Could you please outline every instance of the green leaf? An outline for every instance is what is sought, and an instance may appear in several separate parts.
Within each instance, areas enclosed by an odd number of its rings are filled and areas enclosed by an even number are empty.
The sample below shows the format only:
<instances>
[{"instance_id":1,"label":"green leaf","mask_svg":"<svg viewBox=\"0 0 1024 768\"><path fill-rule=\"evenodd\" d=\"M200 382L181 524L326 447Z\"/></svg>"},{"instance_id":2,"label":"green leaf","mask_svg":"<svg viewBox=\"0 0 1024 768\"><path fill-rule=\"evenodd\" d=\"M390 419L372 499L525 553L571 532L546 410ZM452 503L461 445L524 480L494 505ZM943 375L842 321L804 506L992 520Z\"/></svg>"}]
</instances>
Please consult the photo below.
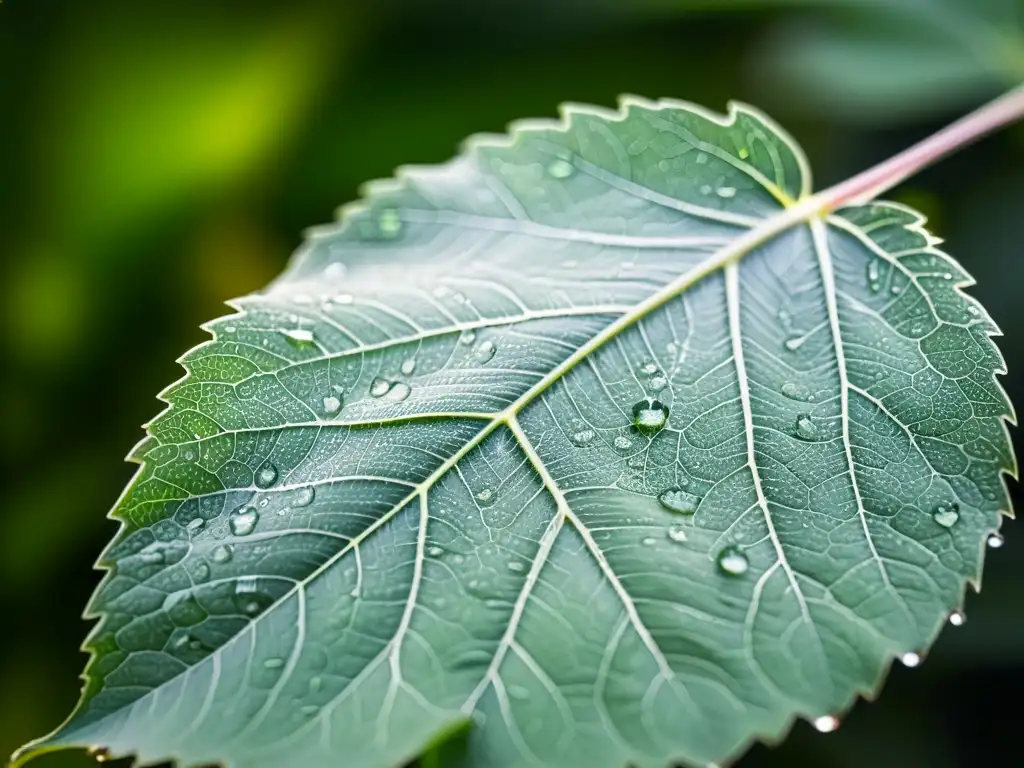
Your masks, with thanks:
<instances>
[{"instance_id":1,"label":"green leaf","mask_svg":"<svg viewBox=\"0 0 1024 768\"><path fill-rule=\"evenodd\" d=\"M17 757L68 746L97 745L144 759L251 766L396 766L472 720L462 759L469 765L646 766L712 763L737 755L755 738L779 739L796 716L827 720L877 688L894 655L915 663L980 574L984 543L1009 505L1001 474L1016 469L1004 424L1012 410L995 378L1002 365L985 310L959 290L972 282L906 207L879 202L821 215L805 204L811 180L802 153L778 127L750 107L733 105L725 119L680 102L627 98L618 113L568 106L562 122L522 122L506 137L478 137L444 167L402 169L396 181L374 183L338 224L313 231L287 272L264 292L234 302L236 313L208 325L214 339L185 355L186 377L162 394L168 405L131 456L142 467L113 512L123 528L100 562L109 569L86 614L97 618L82 703L65 725Z\"/></svg>"}]
</instances>

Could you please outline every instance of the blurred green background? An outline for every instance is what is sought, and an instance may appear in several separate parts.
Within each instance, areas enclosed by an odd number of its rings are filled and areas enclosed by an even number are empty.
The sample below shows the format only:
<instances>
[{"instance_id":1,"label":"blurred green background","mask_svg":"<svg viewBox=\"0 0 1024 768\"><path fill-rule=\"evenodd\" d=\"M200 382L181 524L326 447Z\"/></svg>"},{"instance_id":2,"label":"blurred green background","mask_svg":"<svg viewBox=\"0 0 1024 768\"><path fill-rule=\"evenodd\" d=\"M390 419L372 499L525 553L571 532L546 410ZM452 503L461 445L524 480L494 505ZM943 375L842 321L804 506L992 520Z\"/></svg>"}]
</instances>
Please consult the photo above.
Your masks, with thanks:
<instances>
[{"instance_id":1,"label":"blurred green background","mask_svg":"<svg viewBox=\"0 0 1024 768\"><path fill-rule=\"evenodd\" d=\"M0 607L7 629L0 634L0 755L56 726L76 701L84 656L77 650L89 626L78 617L100 575L90 567L117 527L104 517L133 472L121 458L142 434L139 425L161 409L153 395L182 374L174 358L206 338L198 324L224 312L223 300L258 289L280 271L307 226L328 221L363 181L388 175L397 164L444 161L471 132L500 130L513 118L552 115L563 100L613 105L620 92L690 99L721 111L731 97L763 107L806 147L821 188L880 160L1024 78L1023 0L301 0L220 4L204 0L146 3L111 0L0 0L0 463ZM966 626L947 630L920 669L895 669L878 704L859 703L837 734L819 736L802 722L781 748L754 747L741 766L963 766L1019 760L1018 694L1024 679L1024 537L1009 524L1005 548L990 553L983 595L969 595ZM1019 310L1024 258L1024 126L1017 126L959 154L897 189L892 196L919 208L979 283L976 293L1006 332L1007 388L1024 405L1024 314ZM91 764L83 754L63 754L38 761L42 768Z\"/></svg>"}]
</instances>

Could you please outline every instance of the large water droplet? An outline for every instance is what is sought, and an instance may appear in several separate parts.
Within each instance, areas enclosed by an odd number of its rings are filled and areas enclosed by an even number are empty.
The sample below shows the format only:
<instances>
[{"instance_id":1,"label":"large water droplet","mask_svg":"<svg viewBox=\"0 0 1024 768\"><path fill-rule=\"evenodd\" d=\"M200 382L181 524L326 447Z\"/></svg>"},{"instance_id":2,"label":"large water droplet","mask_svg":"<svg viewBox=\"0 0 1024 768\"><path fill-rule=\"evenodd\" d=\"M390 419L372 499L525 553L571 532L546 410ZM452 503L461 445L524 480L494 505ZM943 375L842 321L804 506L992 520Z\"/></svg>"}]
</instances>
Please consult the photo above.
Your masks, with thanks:
<instances>
[{"instance_id":1,"label":"large water droplet","mask_svg":"<svg viewBox=\"0 0 1024 768\"><path fill-rule=\"evenodd\" d=\"M651 378L649 385L649 389L654 392L659 392L667 386L667 380L665 376L661 375L656 375Z\"/></svg>"},{"instance_id":2,"label":"large water droplet","mask_svg":"<svg viewBox=\"0 0 1024 768\"><path fill-rule=\"evenodd\" d=\"M402 362L400 369L402 374L408 376L413 374L416 368L416 362L415 358L409 358Z\"/></svg>"},{"instance_id":3,"label":"large water droplet","mask_svg":"<svg viewBox=\"0 0 1024 768\"><path fill-rule=\"evenodd\" d=\"M230 546L224 545L218 546L212 551L211 556L214 562L219 563L226 563L232 558L232 551Z\"/></svg>"},{"instance_id":4,"label":"large water droplet","mask_svg":"<svg viewBox=\"0 0 1024 768\"><path fill-rule=\"evenodd\" d=\"M956 610L949 614L948 620L951 625L957 627L963 626L966 621L966 615L962 611Z\"/></svg>"},{"instance_id":5,"label":"large water droplet","mask_svg":"<svg viewBox=\"0 0 1024 768\"><path fill-rule=\"evenodd\" d=\"M256 509L252 507L247 507L231 515L229 519L229 526L233 535L238 536L245 536L250 534L255 528L259 518L259 515Z\"/></svg>"},{"instance_id":6,"label":"large water droplet","mask_svg":"<svg viewBox=\"0 0 1024 768\"><path fill-rule=\"evenodd\" d=\"M311 345L314 340L313 330L297 328L297 329L282 330L282 334L297 346L304 346Z\"/></svg>"},{"instance_id":7,"label":"large water droplet","mask_svg":"<svg viewBox=\"0 0 1024 768\"><path fill-rule=\"evenodd\" d=\"M795 400L804 401L809 400L810 394L807 388L795 382L785 382L780 390L785 397Z\"/></svg>"},{"instance_id":8,"label":"large water droplet","mask_svg":"<svg viewBox=\"0 0 1024 768\"><path fill-rule=\"evenodd\" d=\"M312 503L315 497L315 488L311 485L297 489L291 500L292 505L296 507L305 507Z\"/></svg>"},{"instance_id":9,"label":"large water droplet","mask_svg":"<svg viewBox=\"0 0 1024 768\"><path fill-rule=\"evenodd\" d=\"M1004 542L1004 538L999 532L994 532L987 538L987 547L994 549L1002 548Z\"/></svg>"},{"instance_id":10,"label":"large water droplet","mask_svg":"<svg viewBox=\"0 0 1024 768\"><path fill-rule=\"evenodd\" d=\"M939 504L933 512L932 516L935 522L939 525L946 528L950 528L958 522L959 518L959 506L955 503L950 503L946 504Z\"/></svg>"},{"instance_id":11,"label":"large water droplet","mask_svg":"<svg viewBox=\"0 0 1024 768\"><path fill-rule=\"evenodd\" d=\"M388 393L392 386L391 382L386 379L379 377L375 377L370 386L369 392L372 397L378 398Z\"/></svg>"},{"instance_id":12,"label":"large water droplet","mask_svg":"<svg viewBox=\"0 0 1024 768\"><path fill-rule=\"evenodd\" d=\"M394 238L401 232L403 224L397 210L389 208L382 211L378 216L377 221L378 229L383 236L389 238Z\"/></svg>"},{"instance_id":13,"label":"large water droplet","mask_svg":"<svg viewBox=\"0 0 1024 768\"><path fill-rule=\"evenodd\" d=\"M720 552L717 558L717 562L721 571L729 575L737 576L745 574L749 567L749 562L747 557L739 547L735 545L729 545Z\"/></svg>"},{"instance_id":14,"label":"large water droplet","mask_svg":"<svg viewBox=\"0 0 1024 768\"><path fill-rule=\"evenodd\" d=\"M467 346L471 345L475 342L476 338L476 332L472 330L467 330L462 333L459 338L459 342L463 345Z\"/></svg>"},{"instance_id":15,"label":"large water droplet","mask_svg":"<svg viewBox=\"0 0 1024 768\"><path fill-rule=\"evenodd\" d=\"M677 543L681 543L687 541L687 536L685 530L682 526L673 526L667 530L667 535L670 540Z\"/></svg>"},{"instance_id":16,"label":"large water droplet","mask_svg":"<svg viewBox=\"0 0 1024 768\"><path fill-rule=\"evenodd\" d=\"M613 442L616 449L623 450L627 450L632 447L632 443L627 437L620 435L615 438Z\"/></svg>"},{"instance_id":17,"label":"large water droplet","mask_svg":"<svg viewBox=\"0 0 1024 768\"><path fill-rule=\"evenodd\" d=\"M386 394L386 400L389 402L401 402L408 398L412 391L410 385L404 382L395 382L390 388Z\"/></svg>"},{"instance_id":18,"label":"large water droplet","mask_svg":"<svg viewBox=\"0 0 1024 768\"><path fill-rule=\"evenodd\" d=\"M574 172L574 166L569 162L563 159L559 159L550 163L547 169L548 173L553 177L557 179L564 179L570 177Z\"/></svg>"},{"instance_id":19,"label":"large water droplet","mask_svg":"<svg viewBox=\"0 0 1024 768\"><path fill-rule=\"evenodd\" d=\"M322 404L324 412L329 415L334 415L341 409L342 403L340 398L335 396L328 396L323 398Z\"/></svg>"},{"instance_id":20,"label":"large water droplet","mask_svg":"<svg viewBox=\"0 0 1024 768\"><path fill-rule=\"evenodd\" d=\"M676 488L664 490L657 498L664 508L674 513L690 515L695 513L700 500L698 496Z\"/></svg>"},{"instance_id":21,"label":"large water droplet","mask_svg":"<svg viewBox=\"0 0 1024 768\"><path fill-rule=\"evenodd\" d=\"M920 665L922 658L917 652L908 652L900 655L900 660L903 665L909 668L914 668Z\"/></svg>"},{"instance_id":22,"label":"large water droplet","mask_svg":"<svg viewBox=\"0 0 1024 768\"><path fill-rule=\"evenodd\" d=\"M829 733L838 729L840 722L835 716L828 715L826 716L818 717L813 721L813 725L816 730L821 733Z\"/></svg>"},{"instance_id":23,"label":"large water droplet","mask_svg":"<svg viewBox=\"0 0 1024 768\"><path fill-rule=\"evenodd\" d=\"M652 362L648 362L641 366L641 372L643 375L650 376L658 373L659 369L656 363Z\"/></svg>"},{"instance_id":24,"label":"large water droplet","mask_svg":"<svg viewBox=\"0 0 1024 768\"><path fill-rule=\"evenodd\" d=\"M278 475L278 470L274 465L268 462L264 462L258 469L255 475L255 484L262 489L266 489L270 487L276 482Z\"/></svg>"},{"instance_id":25,"label":"large water droplet","mask_svg":"<svg viewBox=\"0 0 1024 768\"><path fill-rule=\"evenodd\" d=\"M496 347L491 341L487 340L480 343L474 351L474 357L481 363L489 362L494 356L496 351Z\"/></svg>"},{"instance_id":26,"label":"large water droplet","mask_svg":"<svg viewBox=\"0 0 1024 768\"><path fill-rule=\"evenodd\" d=\"M634 424L641 431L647 433L657 432L665 426L669 415L669 408L655 398L645 398L634 405L632 409Z\"/></svg>"},{"instance_id":27,"label":"large water droplet","mask_svg":"<svg viewBox=\"0 0 1024 768\"><path fill-rule=\"evenodd\" d=\"M586 429L575 432L571 437L572 442L576 445L582 447L588 445L593 441L595 435L594 430Z\"/></svg>"},{"instance_id":28,"label":"large water droplet","mask_svg":"<svg viewBox=\"0 0 1024 768\"><path fill-rule=\"evenodd\" d=\"M795 428L795 435L802 440L813 440L817 439L819 432L817 425L812 420L808 414L802 414L797 417Z\"/></svg>"}]
</instances>

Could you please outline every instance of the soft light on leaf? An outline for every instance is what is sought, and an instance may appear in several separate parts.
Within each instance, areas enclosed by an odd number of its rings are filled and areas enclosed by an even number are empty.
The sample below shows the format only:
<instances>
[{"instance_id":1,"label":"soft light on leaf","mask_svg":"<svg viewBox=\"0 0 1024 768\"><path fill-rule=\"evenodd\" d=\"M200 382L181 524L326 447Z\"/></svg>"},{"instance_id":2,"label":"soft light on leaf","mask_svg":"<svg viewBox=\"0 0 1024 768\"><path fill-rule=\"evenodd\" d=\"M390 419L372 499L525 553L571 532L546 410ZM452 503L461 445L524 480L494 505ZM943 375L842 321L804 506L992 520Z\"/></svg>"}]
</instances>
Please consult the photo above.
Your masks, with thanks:
<instances>
[{"instance_id":1,"label":"soft light on leaf","mask_svg":"<svg viewBox=\"0 0 1024 768\"><path fill-rule=\"evenodd\" d=\"M858 695L875 691L893 658L921 658L980 571L984 543L1008 505L1001 473L1014 470L993 322L961 289L972 280L924 231L922 218L904 206L877 202L821 215L797 203L810 193L809 170L793 141L755 109L734 105L725 119L683 103L629 98L618 113L570 106L562 122L523 122L506 137L476 138L447 166L403 169L395 181L373 183L337 224L314 231L286 273L265 291L234 302L236 313L208 324L214 338L184 356L187 376L162 394L168 405L131 456L142 465L114 511L124 526L101 560L110 569L87 612L97 618L82 704L63 726L19 757L64 746L103 745L113 754L237 766L396 766L472 718L463 758L469 766L710 764L734 757L754 738L778 738L797 715L828 731Z\"/></svg>"}]
</instances>

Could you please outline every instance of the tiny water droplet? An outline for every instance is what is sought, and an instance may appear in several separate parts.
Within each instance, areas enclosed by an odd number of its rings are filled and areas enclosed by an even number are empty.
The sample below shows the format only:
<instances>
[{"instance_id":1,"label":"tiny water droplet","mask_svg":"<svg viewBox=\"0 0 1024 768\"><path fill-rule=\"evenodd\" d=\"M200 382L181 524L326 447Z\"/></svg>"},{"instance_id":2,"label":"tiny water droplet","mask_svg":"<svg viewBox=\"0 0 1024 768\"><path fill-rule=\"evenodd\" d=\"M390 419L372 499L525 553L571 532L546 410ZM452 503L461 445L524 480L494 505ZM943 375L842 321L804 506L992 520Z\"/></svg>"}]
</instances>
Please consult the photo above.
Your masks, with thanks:
<instances>
[{"instance_id":1,"label":"tiny water droplet","mask_svg":"<svg viewBox=\"0 0 1024 768\"><path fill-rule=\"evenodd\" d=\"M434 557L438 557L442 555L444 551L441 547L437 546L431 546L428 550L429 556Z\"/></svg>"},{"instance_id":2,"label":"tiny water droplet","mask_svg":"<svg viewBox=\"0 0 1024 768\"><path fill-rule=\"evenodd\" d=\"M834 716L829 715L816 718L813 722L813 725L816 730L821 733L829 733L837 730L840 724L839 720Z\"/></svg>"},{"instance_id":3,"label":"tiny water droplet","mask_svg":"<svg viewBox=\"0 0 1024 768\"><path fill-rule=\"evenodd\" d=\"M997 549L1002 547L1004 543L1004 538L999 532L994 532L987 538L987 546L993 549Z\"/></svg>"},{"instance_id":4,"label":"tiny water droplet","mask_svg":"<svg viewBox=\"0 0 1024 768\"><path fill-rule=\"evenodd\" d=\"M292 342L298 346L303 346L312 344L314 340L314 335L312 330L299 328L282 331L282 334Z\"/></svg>"},{"instance_id":5,"label":"tiny water droplet","mask_svg":"<svg viewBox=\"0 0 1024 768\"><path fill-rule=\"evenodd\" d=\"M569 162L563 159L559 159L549 163L547 170L550 175L557 179L564 179L570 177L574 172L574 166Z\"/></svg>"},{"instance_id":6,"label":"tiny water droplet","mask_svg":"<svg viewBox=\"0 0 1024 768\"><path fill-rule=\"evenodd\" d=\"M966 615L961 611L955 610L949 614L948 620L951 625L957 627L963 626L966 621Z\"/></svg>"},{"instance_id":7,"label":"tiny water droplet","mask_svg":"<svg viewBox=\"0 0 1024 768\"><path fill-rule=\"evenodd\" d=\"M893 295L898 295L902 292L903 288L898 285L892 285L889 292Z\"/></svg>"},{"instance_id":8,"label":"tiny water droplet","mask_svg":"<svg viewBox=\"0 0 1024 768\"><path fill-rule=\"evenodd\" d=\"M745 147L741 147L738 151L738 155L740 159L747 159L749 156L749 150Z\"/></svg>"},{"instance_id":9,"label":"tiny water droplet","mask_svg":"<svg viewBox=\"0 0 1024 768\"><path fill-rule=\"evenodd\" d=\"M662 506L668 510L677 514L683 514L690 515L695 513L700 500L697 496L677 488L672 488L664 491L657 497Z\"/></svg>"},{"instance_id":10,"label":"tiny water droplet","mask_svg":"<svg viewBox=\"0 0 1024 768\"><path fill-rule=\"evenodd\" d=\"M520 573L525 570L525 566L522 562L518 561L510 561L507 565L508 569L513 572Z\"/></svg>"},{"instance_id":11,"label":"tiny water droplet","mask_svg":"<svg viewBox=\"0 0 1024 768\"><path fill-rule=\"evenodd\" d=\"M958 522L959 518L959 506L955 503L939 504L933 512L932 517L937 524L945 528L950 528Z\"/></svg>"},{"instance_id":12,"label":"tiny water droplet","mask_svg":"<svg viewBox=\"0 0 1024 768\"><path fill-rule=\"evenodd\" d=\"M669 414L669 408L655 398L646 398L633 405L632 412L634 424L641 432L652 433L661 430L666 424Z\"/></svg>"},{"instance_id":13,"label":"tiny water droplet","mask_svg":"<svg viewBox=\"0 0 1024 768\"><path fill-rule=\"evenodd\" d=\"M707 195L711 193L712 188L709 184L705 184L700 187L700 191L703 195Z\"/></svg>"},{"instance_id":14,"label":"tiny water droplet","mask_svg":"<svg viewBox=\"0 0 1024 768\"><path fill-rule=\"evenodd\" d=\"M649 389L654 392L659 392L667 386L667 380L665 376L658 375L651 378L649 386Z\"/></svg>"},{"instance_id":15,"label":"tiny water droplet","mask_svg":"<svg viewBox=\"0 0 1024 768\"><path fill-rule=\"evenodd\" d=\"M262 489L266 489L270 487L276 482L278 475L278 469L272 464L266 461L258 469L255 476L255 484Z\"/></svg>"},{"instance_id":16,"label":"tiny water droplet","mask_svg":"<svg viewBox=\"0 0 1024 768\"><path fill-rule=\"evenodd\" d=\"M372 397L378 398L384 396L391 388L391 382L381 377L377 377L372 381L369 392Z\"/></svg>"},{"instance_id":17,"label":"tiny water droplet","mask_svg":"<svg viewBox=\"0 0 1024 768\"><path fill-rule=\"evenodd\" d=\"M867 277L870 289L876 293L880 289L880 273L878 261L873 259L867 264Z\"/></svg>"},{"instance_id":18,"label":"tiny water droplet","mask_svg":"<svg viewBox=\"0 0 1024 768\"><path fill-rule=\"evenodd\" d=\"M408 398L412 391L410 385L404 382L395 382L390 388L386 394L387 401L392 402L401 402Z\"/></svg>"},{"instance_id":19,"label":"tiny water droplet","mask_svg":"<svg viewBox=\"0 0 1024 768\"><path fill-rule=\"evenodd\" d=\"M908 652L900 655L900 660L903 665L909 668L914 668L920 665L922 660L920 655L915 652Z\"/></svg>"},{"instance_id":20,"label":"tiny water droplet","mask_svg":"<svg viewBox=\"0 0 1024 768\"><path fill-rule=\"evenodd\" d=\"M716 192L719 196L726 199L731 198L735 196L737 192L736 188L727 186L717 188Z\"/></svg>"},{"instance_id":21,"label":"tiny water droplet","mask_svg":"<svg viewBox=\"0 0 1024 768\"><path fill-rule=\"evenodd\" d=\"M699 164L706 164L708 159L707 153L698 153L695 161Z\"/></svg>"},{"instance_id":22,"label":"tiny water droplet","mask_svg":"<svg viewBox=\"0 0 1024 768\"><path fill-rule=\"evenodd\" d=\"M195 517L187 525L187 529L189 533L196 533L200 531L205 525L205 520L199 517Z\"/></svg>"},{"instance_id":23,"label":"tiny water droplet","mask_svg":"<svg viewBox=\"0 0 1024 768\"><path fill-rule=\"evenodd\" d=\"M336 414L341 408L342 404L340 398L333 396L323 397L323 409L326 414L331 415Z\"/></svg>"},{"instance_id":24,"label":"tiny water droplet","mask_svg":"<svg viewBox=\"0 0 1024 768\"><path fill-rule=\"evenodd\" d=\"M233 555L230 547L226 545L220 545L213 550L211 556L214 562L219 563L225 563L229 561Z\"/></svg>"},{"instance_id":25,"label":"tiny water droplet","mask_svg":"<svg viewBox=\"0 0 1024 768\"><path fill-rule=\"evenodd\" d=\"M805 414L800 414L797 418L795 426L795 435L799 438L805 440L813 440L817 439L819 433L817 425L813 422L809 415Z\"/></svg>"},{"instance_id":26,"label":"tiny water droplet","mask_svg":"<svg viewBox=\"0 0 1024 768\"><path fill-rule=\"evenodd\" d=\"M674 526L668 529L667 534L668 538L673 542L680 543L687 541L687 536L683 526Z\"/></svg>"},{"instance_id":27,"label":"tiny water droplet","mask_svg":"<svg viewBox=\"0 0 1024 768\"><path fill-rule=\"evenodd\" d=\"M645 537L641 543L646 546L652 546L656 543L656 539L652 537Z\"/></svg>"},{"instance_id":28,"label":"tiny water droplet","mask_svg":"<svg viewBox=\"0 0 1024 768\"><path fill-rule=\"evenodd\" d=\"M809 392L806 387L803 386L794 382L787 382L782 385L781 391L784 396L790 399L804 401L809 398Z\"/></svg>"},{"instance_id":29,"label":"tiny water droplet","mask_svg":"<svg viewBox=\"0 0 1024 768\"><path fill-rule=\"evenodd\" d=\"M284 666L284 659L273 657L275 658L269 658L263 662L263 666L268 669L278 669Z\"/></svg>"},{"instance_id":30,"label":"tiny water droplet","mask_svg":"<svg viewBox=\"0 0 1024 768\"><path fill-rule=\"evenodd\" d=\"M468 346L473 344L476 339L476 332L472 330L467 330L460 335L459 342L464 345Z\"/></svg>"},{"instance_id":31,"label":"tiny water droplet","mask_svg":"<svg viewBox=\"0 0 1024 768\"><path fill-rule=\"evenodd\" d=\"M400 369L402 374L408 376L413 374L416 368L416 362L415 358L407 358L401 365Z\"/></svg>"},{"instance_id":32,"label":"tiny water droplet","mask_svg":"<svg viewBox=\"0 0 1024 768\"><path fill-rule=\"evenodd\" d=\"M591 443L595 436L594 430L586 429L574 433L571 438L572 442L576 445L582 447Z\"/></svg>"},{"instance_id":33,"label":"tiny water droplet","mask_svg":"<svg viewBox=\"0 0 1024 768\"><path fill-rule=\"evenodd\" d=\"M496 351L496 347L490 340L484 341L477 346L474 353L477 360L482 363L485 363L491 360L494 356Z\"/></svg>"},{"instance_id":34,"label":"tiny water droplet","mask_svg":"<svg viewBox=\"0 0 1024 768\"><path fill-rule=\"evenodd\" d=\"M800 335L802 336L793 337L785 340L784 345L788 351L794 352L800 349L807 340L808 336L806 335Z\"/></svg>"},{"instance_id":35,"label":"tiny water droplet","mask_svg":"<svg viewBox=\"0 0 1024 768\"><path fill-rule=\"evenodd\" d=\"M98 763L105 763L110 759L111 754L108 748L98 746L88 747L87 755Z\"/></svg>"},{"instance_id":36,"label":"tiny water droplet","mask_svg":"<svg viewBox=\"0 0 1024 768\"><path fill-rule=\"evenodd\" d=\"M195 457L194 452L190 450L186 450L183 454L184 459L187 461L193 461Z\"/></svg>"},{"instance_id":37,"label":"tiny water droplet","mask_svg":"<svg viewBox=\"0 0 1024 768\"><path fill-rule=\"evenodd\" d=\"M613 443L614 443L615 448L622 450L627 450L632 447L632 442L626 437L620 435L614 439Z\"/></svg>"},{"instance_id":38,"label":"tiny water droplet","mask_svg":"<svg viewBox=\"0 0 1024 768\"><path fill-rule=\"evenodd\" d=\"M305 507L312 503L315 497L315 489L312 485L299 488L292 497L291 503L296 507Z\"/></svg>"},{"instance_id":39,"label":"tiny water droplet","mask_svg":"<svg viewBox=\"0 0 1024 768\"><path fill-rule=\"evenodd\" d=\"M245 536L250 534L255 528L259 518L259 515L256 509L252 507L247 507L242 510L232 515L229 519L229 526L233 535L238 536Z\"/></svg>"},{"instance_id":40,"label":"tiny water droplet","mask_svg":"<svg viewBox=\"0 0 1024 768\"><path fill-rule=\"evenodd\" d=\"M318 693L322 688L322 678L318 676L315 676L310 679L309 684L309 691L314 694Z\"/></svg>"},{"instance_id":41,"label":"tiny water droplet","mask_svg":"<svg viewBox=\"0 0 1024 768\"><path fill-rule=\"evenodd\" d=\"M749 567L749 562L747 557L739 547L735 545L729 545L720 552L717 559L718 566L725 574L737 576L745 574Z\"/></svg>"},{"instance_id":42,"label":"tiny water droplet","mask_svg":"<svg viewBox=\"0 0 1024 768\"><path fill-rule=\"evenodd\" d=\"M396 237L401 231L403 224L397 210L391 208L383 210L378 216L377 221L378 229L383 236L390 238Z\"/></svg>"}]
</instances>

